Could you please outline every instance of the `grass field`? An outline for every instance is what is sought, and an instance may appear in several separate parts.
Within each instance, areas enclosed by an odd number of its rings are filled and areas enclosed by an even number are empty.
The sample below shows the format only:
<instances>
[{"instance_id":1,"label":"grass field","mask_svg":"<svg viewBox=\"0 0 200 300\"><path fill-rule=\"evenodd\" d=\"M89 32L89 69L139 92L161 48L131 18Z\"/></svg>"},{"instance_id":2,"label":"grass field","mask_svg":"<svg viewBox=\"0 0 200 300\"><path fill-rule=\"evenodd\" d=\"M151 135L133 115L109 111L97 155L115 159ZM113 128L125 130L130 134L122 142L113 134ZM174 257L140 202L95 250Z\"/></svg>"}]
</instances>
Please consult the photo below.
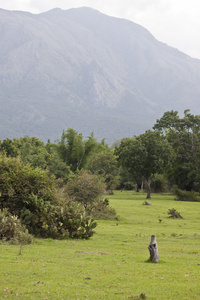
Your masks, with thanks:
<instances>
[{"instance_id":1,"label":"grass field","mask_svg":"<svg viewBox=\"0 0 200 300\"><path fill-rule=\"evenodd\" d=\"M36 239L33 245L23 246L21 255L19 255L20 246L0 245L0 299L77 299L88 299L92 300L101 299L158 299L200 299L200 203L182 202L175 201L173 196L165 194L152 194L151 206L142 205L145 200L145 194L132 192L118 191L109 197L111 206L115 208L120 217L119 221L98 221L95 235L89 240L70 240L60 241L48 239ZM160 263L148 263L149 255L148 247L152 234L156 234L159 251ZM172 208L178 209L184 219L172 219L168 217L167 211Z\"/></svg>"}]
</instances>

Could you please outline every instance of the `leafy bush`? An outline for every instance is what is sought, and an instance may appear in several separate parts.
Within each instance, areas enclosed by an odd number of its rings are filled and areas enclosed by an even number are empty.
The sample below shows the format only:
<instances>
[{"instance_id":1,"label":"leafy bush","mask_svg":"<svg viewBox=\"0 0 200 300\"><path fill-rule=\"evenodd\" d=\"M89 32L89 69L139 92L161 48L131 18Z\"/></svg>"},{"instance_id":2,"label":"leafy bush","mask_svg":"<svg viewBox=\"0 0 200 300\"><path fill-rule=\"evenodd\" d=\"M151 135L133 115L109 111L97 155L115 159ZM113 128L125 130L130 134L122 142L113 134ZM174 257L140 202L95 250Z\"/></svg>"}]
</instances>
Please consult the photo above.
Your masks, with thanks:
<instances>
[{"instance_id":1,"label":"leafy bush","mask_svg":"<svg viewBox=\"0 0 200 300\"><path fill-rule=\"evenodd\" d=\"M176 196L175 200L180 201L185 201L196 202L200 202L200 197L198 192L193 191L189 191L181 190L177 188L176 189L175 187L174 192Z\"/></svg>"},{"instance_id":2,"label":"leafy bush","mask_svg":"<svg viewBox=\"0 0 200 300\"><path fill-rule=\"evenodd\" d=\"M66 237L66 233L71 238L83 238L87 239L93 235L94 233L93 229L97 226L97 223L92 219L87 214L83 206L79 203L75 202L71 200L67 200L61 199L63 200L60 200L59 204L56 209L56 214L55 219L57 223L57 234L60 238L62 237Z\"/></svg>"},{"instance_id":3,"label":"leafy bush","mask_svg":"<svg viewBox=\"0 0 200 300\"><path fill-rule=\"evenodd\" d=\"M118 216L117 215L116 210L109 206L109 199L105 198L104 200L99 202L93 209L92 214L95 219L100 220L118 220Z\"/></svg>"},{"instance_id":4,"label":"leafy bush","mask_svg":"<svg viewBox=\"0 0 200 300\"><path fill-rule=\"evenodd\" d=\"M0 240L8 242L11 244L28 244L32 243L33 238L32 237L28 232L28 230L21 223L17 216L13 215L11 215L7 209L2 209L4 210L0 210Z\"/></svg>"},{"instance_id":5,"label":"leafy bush","mask_svg":"<svg viewBox=\"0 0 200 300\"><path fill-rule=\"evenodd\" d=\"M176 209L173 208L168 210L168 216L169 214L171 218L175 218L182 219L183 217L181 215Z\"/></svg>"},{"instance_id":6,"label":"leafy bush","mask_svg":"<svg viewBox=\"0 0 200 300\"><path fill-rule=\"evenodd\" d=\"M49 178L47 171L38 168L34 169L29 165L24 165L18 158L9 158L4 155L0 155L0 209L7 208L11 215L16 215L15 219L20 218L22 224L33 234L41 237L64 238L70 237L75 238L88 238L94 234L93 230L96 226L96 223L86 214L83 206L79 203L74 203L67 199L62 202L57 200L55 194L55 178ZM100 193L98 189L95 191L96 195ZM83 191L87 192L87 184Z\"/></svg>"},{"instance_id":7,"label":"leafy bush","mask_svg":"<svg viewBox=\"0 0 200 300\"><path fill-rule=\"evenodd\" d=\"M51 217L52 205L56 204L55 191L55 181L53 178L49 178L47 172L38 168L33 169L29 164L25 165L17 158L9 158L4 155L0 155L0 209L7 208L12 215L16 215L20 218L22 223L29 229L30 233L44 235L46 230L46 225Z\"/></svg>"},{"instance_id":8,"label":"leafy bush","mask_svg":"<svg viewBox=\"0 0 200 300\"><path fill-rule=\"evenodd\" d=\"M87 211L91 212L94 206L101 200L103 195L105 191L105 187L104 183L101 182L98 176L89 174L85 171L80 173L75 177L70 179L66 186L66 192L69 197L73 197L74 200L82 204Z\"/></svg>"},{"instance_id":9,"label":"leafy bush","mask_svg":"<svg viewBox=\"0 0 200 300\"><path fill-rule=\"evenodd\" d=\"M14 158L9 158L1 154L0 159L0 192L1 208L6 207L12 212L18 215L21 209L25 207L35 210L36 202L41 201L55 203L55 198L54 194L55 190L55 182L53 178L49 178L47 172L38 168L33 169L29 164L25 165L23 163L20 159ZM38 200L36 201L33 196L36 196Z\"/></svg>"}]
</instances>

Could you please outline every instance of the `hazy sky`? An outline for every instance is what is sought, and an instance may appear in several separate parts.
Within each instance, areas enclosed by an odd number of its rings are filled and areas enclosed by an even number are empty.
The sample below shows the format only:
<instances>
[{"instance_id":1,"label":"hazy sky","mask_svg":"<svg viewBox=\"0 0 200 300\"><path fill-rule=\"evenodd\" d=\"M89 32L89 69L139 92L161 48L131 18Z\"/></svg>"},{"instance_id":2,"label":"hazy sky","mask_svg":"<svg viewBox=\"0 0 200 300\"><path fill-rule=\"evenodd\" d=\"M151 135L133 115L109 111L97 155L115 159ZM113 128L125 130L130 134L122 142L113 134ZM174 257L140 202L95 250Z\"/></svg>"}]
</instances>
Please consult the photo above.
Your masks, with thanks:
<instances>
[{"instance_id":1,"label":"hazy sky","mask_svg":"<svg viewBox=\"0 0 200 300\"><path fill-rule=\"evenodd\" d=\"M200 0L0 0L0 8L11 10L24 10L34 13L38 13L46 11L56 7L63 9L85 6L94 8L108 15L128 19L143 26L147 29L159 40L182 51L191 56L200 59Z\"/></svg>"}]
</instances>

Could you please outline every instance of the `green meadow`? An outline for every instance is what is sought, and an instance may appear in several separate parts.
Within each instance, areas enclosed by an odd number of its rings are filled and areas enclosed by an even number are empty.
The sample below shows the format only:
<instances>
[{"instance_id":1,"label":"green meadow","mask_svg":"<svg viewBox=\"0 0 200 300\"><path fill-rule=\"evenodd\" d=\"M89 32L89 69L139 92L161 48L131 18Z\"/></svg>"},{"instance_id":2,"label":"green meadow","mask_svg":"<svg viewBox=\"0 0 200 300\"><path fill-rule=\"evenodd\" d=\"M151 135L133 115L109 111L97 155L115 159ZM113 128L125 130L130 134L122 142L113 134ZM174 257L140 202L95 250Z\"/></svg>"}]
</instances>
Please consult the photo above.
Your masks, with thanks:
<instances>
[{"instance_id":1,"label":"green meadow","mask_svg":"<svg viewBox=\"0 0 200 300\"><path fill-rule=\"evenodd\" d=\"M108 196L111 206L116 209L120 219L116 221L98 221L95 235L90 240L66 240L36 239L32 245L23 246L20 253L20 246L0 244L0 299L82 299L182 299L200 299L200 203L174 201L174 196L169 194L152 194L151 206L142 205L146 196L143 192L138 193L131 191L115 191L114 195ZM149 255L148 247L152 235L156 235L158 245L160 261L159 263L148 263ZM173 207L182 214L183 219L170 219L167 213Z\"/></svg>"}]
</instances>

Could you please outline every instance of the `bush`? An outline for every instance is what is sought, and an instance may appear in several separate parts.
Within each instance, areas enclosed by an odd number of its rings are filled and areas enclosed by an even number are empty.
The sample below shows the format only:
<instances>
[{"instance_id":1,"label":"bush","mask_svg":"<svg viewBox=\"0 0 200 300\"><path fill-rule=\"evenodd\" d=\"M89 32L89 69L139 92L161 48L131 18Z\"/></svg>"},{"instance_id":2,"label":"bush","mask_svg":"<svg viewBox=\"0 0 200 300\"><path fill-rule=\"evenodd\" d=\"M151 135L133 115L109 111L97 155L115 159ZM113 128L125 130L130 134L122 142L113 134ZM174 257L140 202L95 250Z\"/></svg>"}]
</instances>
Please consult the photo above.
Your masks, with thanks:
<instances>
[{"instance_id":1,"label":"bush","mask_svg":"<svg viewBox=\"0 0 200 300\"><path fill-rule=\"evenodd\" d=\"M9 158L1 154L0 159L0 209L7 208L12 215L16 215L20 218L22 223L28 228L31 233L43 236L46 230L45 228L51 216L52 206L56 203L55 192L55 181L53 178L49 178L47 172L38 168L33 169L30 165L24 165L23 162L16 158Z\"/></svg>"},{"instance_id":2,"label":"bush","mask_svg":"<svg viewBox=\"0 0 200 300\"><path fill-rule=\"evenodd\" d=\"M8 158L2 155L0 158L0 192L1 208L7 207L12 213L16 213L18 215L20 211L23 207L27 207L31 210L35 210L35 205L41 201L55 203L55 181L53 178L49 178L47 172L38 168L33 169L29 164L25 165L23 163L20 159L12 158ZM38 200L33 199L33 196L36 196Z\"/></svg>"},{"instance_id":3,"label":"bush","mask_svg":"<svg viewBox=\"0 0 200 300\"><path fill-rule=\"evenodd\" d=\"M5 228L2 226L2 239L6 237L9 240L14 227L20 222L34 235L40 237L65 238L69 237L74 238L88 238L92 236L94 232L93 230L96 226L96 223L86 214L85 209L79 201L75 203L67 198L68 200L58 201L55 194L55 178L49 178L47 171L37 168L33 169L30 165L24 165L18 158L9 158L1 154L0 159L0 209L7 209L11 215L6 215L6 220L7 227L10 223L9 234L5 234ZM100 186L95 186L96 190L92 192L92 188L87 190L88 186L93 186L97 179L86 177L89 181L87 186L87 179L85 186L81 189L82 195L87 197L83 194L88 192L87 196L91 200L92 195L99 195L100 191L101 191ZM21 232L20 238L25 234L25 230ZM85 181L81 181L84 186ZM5 217L2 221L5 222Z\"/></svg>"},{"instance_id":4,"label":"bush","mask_svg":"<svg viewBox=\"0 0 200 300\"><path fill-rule=\"evenodd\" d=\"M118 220L118 217L116 213L115 209L114 209L109 206L109 199L105 198L104 200L99 202L93 209L92 214L95 219L100 220Z\"/></svg>"},{"instance_id":5,"label":"bush","mask_svg":"<svg viewBox=\"0 0 200 300\"><path fill-rule=\"evenodd\" d=\"M55 218L57 225L56 224L57 232L57 236L61 238L66 237L66 233L70 238L82 238L87 239L93 235L94 234L94 230L93 230L97 225L97 223L89 216L87 214L84 208L80 203L74 202L71 200L67 200L61 199L63 200L60 200L59 204L56 208L56 213Z\"/></svg>"},{"instance_id":6,"label":"bush","mask_svg":"<svg viewBox=\"0 0 200 300\"><path fill-rule=\"evenodd\" d=\"M181 190L177 188L175 188L174 190L175 196L176 194L175 200L180 201L185 201L196 202L200 202L200 197L198 192L190 191Z\"/></svg>"},{"instance_id":7,"label":"bush","mask_svg":"<svg viewBox=\"0 0 200 300\"><path fill-rule=\"evenodd\" d=\"M32 237L28 232L28 230L21 223L17 216L13 215L11 215L7 209L2 209L4 210L0 210L0 238L3 242L7 242L11 244L28 244L32 243L33 238Z\"/></svg>"},{"instance_id":8,"label":"bush","mask_svg":"<svg viewBox=\"0 0 200 300\"><path fill-rule=\"evenodd\" d=\"M168 210L168 216L169 214L171 218L175 218L182 219L183 217L181 215L176 209L173 208Z\"/></svg>"},{"instance_id":9,"label":"bush","mask_svg":"<svg viewBox=\"0 0 200 300\"><path fill-rule=\"evenodd\" d=\"M101 182L98 176L89 174L85 172L81 172L75 177L70 179L66 186L66 192L68 196L72 198L73 196L74 201L81 203L87 211L91 212L94 206L101 200L103 195L105 192L105 184Z\"/></svg>"}]
</instances>

